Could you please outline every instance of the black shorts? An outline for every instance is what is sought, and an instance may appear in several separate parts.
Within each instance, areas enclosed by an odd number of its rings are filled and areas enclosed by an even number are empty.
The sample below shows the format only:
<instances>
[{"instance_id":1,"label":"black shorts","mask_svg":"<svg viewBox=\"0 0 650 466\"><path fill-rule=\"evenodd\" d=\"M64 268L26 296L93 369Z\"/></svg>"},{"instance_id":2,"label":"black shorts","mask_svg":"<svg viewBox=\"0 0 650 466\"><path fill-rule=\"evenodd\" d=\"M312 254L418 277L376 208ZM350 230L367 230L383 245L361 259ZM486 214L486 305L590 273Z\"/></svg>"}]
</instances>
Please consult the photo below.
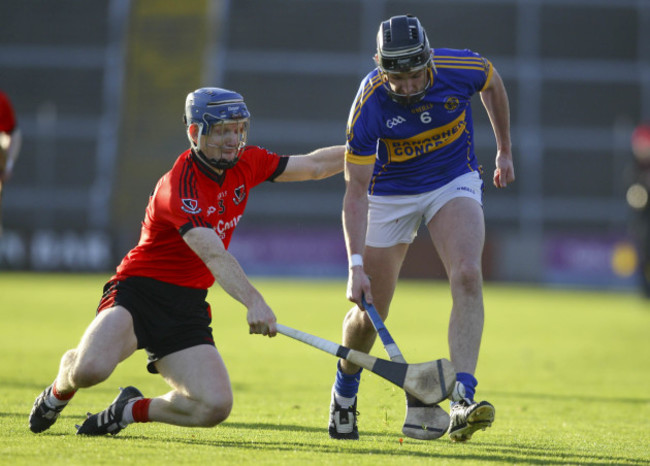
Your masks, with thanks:
<instances>
[{"instance_id":1,"label":"black shorts","mask_svg":"<svg viewBox=\"0 0 650 466\"><path fill-rule=\"evenodd\" d=\"M131 314L139 350L144 348L148 355L147 370L152 373L158 373L154 363L166 355L201 344L215 345L210 325L211 321L211 312L209 304L205 301L207 290L196 289L175 285L144 277L129 277L121 281L113 280L106 283L97 313L117 305L124 307Z\"/></svg>"}]
</instances>

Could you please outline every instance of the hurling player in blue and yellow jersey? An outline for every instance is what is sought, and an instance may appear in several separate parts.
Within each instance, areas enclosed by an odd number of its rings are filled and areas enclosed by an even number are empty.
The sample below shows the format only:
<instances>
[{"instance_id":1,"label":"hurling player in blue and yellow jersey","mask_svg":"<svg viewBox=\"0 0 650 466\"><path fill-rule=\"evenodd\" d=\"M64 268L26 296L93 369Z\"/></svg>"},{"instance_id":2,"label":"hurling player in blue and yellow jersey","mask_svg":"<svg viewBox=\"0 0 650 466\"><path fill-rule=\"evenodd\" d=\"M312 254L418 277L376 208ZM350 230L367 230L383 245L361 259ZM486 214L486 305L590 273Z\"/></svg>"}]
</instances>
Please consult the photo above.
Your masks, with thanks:
<instances>
[{"instance_id":1,"label":"hurling player in blue and yellow jersey","mask_svg":"<svg viewBox=\"0 0 650 466\"><path fill-rule=\"evenodd\" d=\"M383 319L387 317L402 263L420 225L423 220L448 274L453 302L448 331L450 358L457 372L457 382L451 397L450 415L438 405L423 405L409 395L403 434L420 439L436 439L447 432L453 441L467 441L476 430L488 428L494 420L495 408L486 401L475 402L476 369L484 321L481 260L485 231L482 203L483 182L474 149L471 97L478 92L488 114L496 137L497 151L493 183L502 189L515 179L511 150L508 98L503 82L489 60L469 50L432 49L418 18L404 14L382 22L377 37L376 68L364 78L354 101L348 119L345 173L346 189L343 206L343 224L349 259L348 299L356 304L345 317L343 328L343 345L369 353L376 338L375 329L363 310L362 297L374 304ZM329 433L333 439L357 439L357 395L361 368L345 360L340 360L332 393Z\"/></svg>"}]
</instances>

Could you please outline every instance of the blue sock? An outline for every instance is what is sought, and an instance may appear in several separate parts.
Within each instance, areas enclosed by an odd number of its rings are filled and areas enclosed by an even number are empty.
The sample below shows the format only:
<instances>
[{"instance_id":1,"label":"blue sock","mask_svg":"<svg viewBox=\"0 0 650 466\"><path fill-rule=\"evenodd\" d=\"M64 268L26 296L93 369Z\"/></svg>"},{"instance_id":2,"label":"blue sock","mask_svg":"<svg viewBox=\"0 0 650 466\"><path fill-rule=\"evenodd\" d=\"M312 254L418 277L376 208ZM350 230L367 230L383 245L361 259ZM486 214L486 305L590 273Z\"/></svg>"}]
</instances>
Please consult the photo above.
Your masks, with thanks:
<instances>
[{"instance_id":1,"label":"blue sock","mask_svg":"<svg viewBox=\"0 0 650 466\"><path fill-rule=\"evenodd\" d=\"M354 398L357 394L360 381L360 375L363 369L361 369L355 374L347 374L342 371L340 365L340 360L337 364L337 372L334 387L335 392L339 395L348 398Z\"/></svg>"},{"instance_id":2,"label":"blue sock","mask_svg":"<svg viewBox=\"0 0 650 466\"><path fill-rule=\"evenodd\" d=\"M473 403L474 401L475 389L478 384L477 380L472 374L460 372L456 374L456 380L464 385L465 391L465 397Z\"/></svg>"}]
</instances>

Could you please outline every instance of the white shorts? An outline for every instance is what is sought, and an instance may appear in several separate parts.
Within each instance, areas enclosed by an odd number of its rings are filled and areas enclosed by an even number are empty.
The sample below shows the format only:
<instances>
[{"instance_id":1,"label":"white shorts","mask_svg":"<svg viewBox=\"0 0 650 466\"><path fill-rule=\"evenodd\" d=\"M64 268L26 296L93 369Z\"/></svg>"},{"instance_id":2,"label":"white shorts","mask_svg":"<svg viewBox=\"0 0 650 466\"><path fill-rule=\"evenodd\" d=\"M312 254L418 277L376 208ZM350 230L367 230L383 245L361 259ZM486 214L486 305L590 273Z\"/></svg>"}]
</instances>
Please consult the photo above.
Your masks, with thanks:
<instances>
[{"instance_id":1,"label":"white shorts","mask_svg":"<svg viewBox=\"0 0 650 466\"><path fill-rule=\"evenodd\" d=\"M482 206L483 183L478 172L471 172L458 177L446 185L432 191L415 195L407 195L385 196L369 195L368 224L366 240L366 245L381 248L393 246L400 243L412 243L423 218L427 225L439 209L452 199L460 197L466 197L474 199Z\"/></svg>"}]
</instances>

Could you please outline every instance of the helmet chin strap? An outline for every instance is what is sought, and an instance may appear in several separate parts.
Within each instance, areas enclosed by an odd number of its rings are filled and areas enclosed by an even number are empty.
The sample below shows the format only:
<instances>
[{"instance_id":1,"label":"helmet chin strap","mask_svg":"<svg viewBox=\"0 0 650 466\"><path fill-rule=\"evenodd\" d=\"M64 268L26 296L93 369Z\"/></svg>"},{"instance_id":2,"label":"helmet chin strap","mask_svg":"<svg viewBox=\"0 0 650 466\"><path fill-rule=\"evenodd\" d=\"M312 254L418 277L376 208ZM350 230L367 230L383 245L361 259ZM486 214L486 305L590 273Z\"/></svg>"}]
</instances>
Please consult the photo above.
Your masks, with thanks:
<instances>
[{"instance_id":1,"label":"helmet chin strap","mask_svg":"<svg viewBox=\"0 0 650 466\"><path fill-rule=\"evenodd\" d=\"M222 158L218 160L214 160L207 157L201 149L195 149L195 151L200 160L212 167L221 170L225 170L231 168L235 166L239 159L239 154L232 160L225 160Z\"/></svg>"},{"instance_id":2,"label":"helmet chin strap","mask_svg":"<svg viewBox=\"0 0 650 466\"><path fill-rule=\"evenodd\" d=\"M389 94L392 100L397 103L404 106L409 106L418 102L424 97L426 91L422 91L415 94L410 94L406 95L402 94L398 94L391 91Z\"/></svg>"},{"instance_id":3,"label":"helmet chin strap","mask_svg":"<svg viewBox=\"0 0 650 466\"><path fill-rule=\"evenodd\" d=\"M383 84L392 100L400 105L407 106L413 105L423 99L427 91L433 85L433 72L435 69L433 63L431 63L432 66L426 70L427 74L427 82L423 90L420 91L413 94L400 94L393 91L387 77L388 72L379 67L383 75Z\"/></svg>"}]
</instances>

